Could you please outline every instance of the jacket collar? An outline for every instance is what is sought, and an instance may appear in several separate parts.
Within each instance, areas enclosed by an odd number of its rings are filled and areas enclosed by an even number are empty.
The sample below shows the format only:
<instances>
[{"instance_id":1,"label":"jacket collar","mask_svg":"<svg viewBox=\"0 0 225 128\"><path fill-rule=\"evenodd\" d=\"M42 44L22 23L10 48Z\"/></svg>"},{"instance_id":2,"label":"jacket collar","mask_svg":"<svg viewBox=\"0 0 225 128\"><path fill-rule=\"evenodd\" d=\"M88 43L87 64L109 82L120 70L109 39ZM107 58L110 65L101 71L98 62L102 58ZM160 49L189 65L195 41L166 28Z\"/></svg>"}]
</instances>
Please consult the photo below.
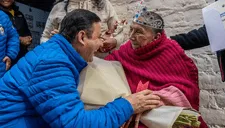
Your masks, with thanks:
<instances>
[{"instance_id":1,"label":"jacket collar","mask_svg":"<svg viewBox=\"0 0 225 128\"><path fill-rule=\"evenodd\" d=\"M68 57L73 64L75 65L79 72L88 65L87 64L87 63L80 55L72 46L62 35L58 34L57 34L53 36L52 39L53 40L58 43L61 48Z\"/></svg>"}]
</instances>

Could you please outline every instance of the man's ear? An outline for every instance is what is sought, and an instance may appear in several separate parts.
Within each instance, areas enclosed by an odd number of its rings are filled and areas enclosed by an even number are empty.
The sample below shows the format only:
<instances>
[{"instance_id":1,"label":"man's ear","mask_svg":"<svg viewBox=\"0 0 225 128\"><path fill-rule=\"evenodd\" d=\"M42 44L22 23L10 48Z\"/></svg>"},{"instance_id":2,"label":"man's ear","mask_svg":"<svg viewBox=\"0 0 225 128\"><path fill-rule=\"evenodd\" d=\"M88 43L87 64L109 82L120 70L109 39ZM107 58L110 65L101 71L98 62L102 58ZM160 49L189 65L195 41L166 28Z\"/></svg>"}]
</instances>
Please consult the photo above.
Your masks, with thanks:
<instances>
[{"instance_id":1,"label":"man's ear","mask_svg":"<svg viewBox=\"0 0 225 128\"><path fill-rule=\"evenodd\" d=\"M82 30L78 32L77 37L78 42L82 45L85 45L86 44L84 40L85 40L86 32Z\"/></svg>"}]
</instances>

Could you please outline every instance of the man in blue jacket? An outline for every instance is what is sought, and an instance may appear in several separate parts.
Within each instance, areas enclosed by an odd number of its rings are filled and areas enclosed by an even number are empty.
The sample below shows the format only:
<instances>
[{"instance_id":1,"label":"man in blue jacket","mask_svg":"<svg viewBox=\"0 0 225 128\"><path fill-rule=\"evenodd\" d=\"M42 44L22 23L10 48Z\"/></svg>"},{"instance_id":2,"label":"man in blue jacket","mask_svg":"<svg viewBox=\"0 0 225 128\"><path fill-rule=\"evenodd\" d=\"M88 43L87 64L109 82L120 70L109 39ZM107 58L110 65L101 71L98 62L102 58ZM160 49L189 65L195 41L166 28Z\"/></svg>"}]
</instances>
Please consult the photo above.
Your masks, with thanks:
<instances>
[{"instance_id":1,"label":"man in blue jacket","mask_svg":"<svg viewBox=\"0 0 225 128\"><path fill-rule=\"evenodd\" d=\"M94 53L96 52L103 43L100 37L101 33L99 16L87 10L78 9L67 14L65 18L63 19L59 34L54 35L49 41L37 47L32 51L27 54L14 66L8 71L0 81L0 128L41 128L48 127L59 128L63 127L72 128L116 128L120 127L123 123L129 119L132 114L142 112L157 107L160 102L158 96L151 94L151 90L146 90L129 96L124 98L119 98L99 109L95 110L84 110L84 105L79 96L77 89L79 81L79 73L87 64L87 62L92 61Z\"/></svg>"},{"instance_id":2,"label":"man in blue jacket","mask_svg":"<svg viewBox=\"0 0 225 128\"><path fill-rule=\"evenodd\" d=\"M15 59L16 58L19 51L19 37L16 30L13 26L8 16L4 12L0 10L0 77L2 77L5 73L11 66L11 61Z\"/></svg>"}]
</instances>

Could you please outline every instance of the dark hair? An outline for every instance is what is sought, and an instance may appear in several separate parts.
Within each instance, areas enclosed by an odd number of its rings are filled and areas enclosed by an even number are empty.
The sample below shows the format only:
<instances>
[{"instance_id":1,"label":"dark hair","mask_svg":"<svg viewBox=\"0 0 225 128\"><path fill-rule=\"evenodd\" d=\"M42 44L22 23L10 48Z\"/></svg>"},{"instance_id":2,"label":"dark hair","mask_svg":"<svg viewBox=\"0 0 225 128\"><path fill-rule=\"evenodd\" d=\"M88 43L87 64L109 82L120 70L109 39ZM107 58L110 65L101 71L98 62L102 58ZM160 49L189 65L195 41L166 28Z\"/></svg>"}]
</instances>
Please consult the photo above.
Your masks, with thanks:
<instances>
[{"instance_id":1,"label":"dark hair","mask_svg":"<svg viewBox=\"0 0 225 128\"><path fill-rule=\"evenodd\" d=\"M105 7L106 3L106 1L104 0L94 0L96 1L92 1L92 5L93 3L94 7L97 7L98 11L100 11ZM67 14L68 12L68 8L70 0L65 0L67 1L63 0L58 0L54 2L54 5L59 4L57 3L64 2L65 4L64 9Z\"/></svg>"},{"instance_id":2,"label":"dark hair","mask_svg":"<svg viewBox=\"0 0 225 128\"><path fill-rule=\"evenodd\" d=\"M65 0L57 0L52 4L55 5Z\"/></svg>"},{"instance_id":3,"label":"dark hair","mask_svg":"<svg viewBox=\"0 0 225 128\"><path fill-rule=\"evenodd\" d=\"M64 2L65 4L64 9L66 12L67 14L68 10L69 9L67 9L69 4L69 0L63 1L65 0L56 0L53 4L54 6L61 2Z\"/></svg>"},{"instance_id":4,"label":"dark hair","mask_svg":"<svg viewBox=\"0 0 225 128\"><path fill-rule=\"evenodd\" d=\"M94 4L94 8L97 7L98 11L99 11L103 10L106 5L106 0L94 0L95 1L92 1L93 6Z\"/></svg>"},{"instance_id":5,"label":"dark hair","mask_svg":"<svg viewBox=\"0 0 225 128\"><path fill-rule=\"evenodd\" d=\"M72 41L76 38L76 34L80 31L83 30L87 32L88 39L89 37L90 39L93 32L92 28L93 24L101 21L101 19L94 13L90 11L82 9L77 9L67 14L64 18L61 23L61 25L59 33L65 37L68 41L72 43Z\"/></svg>"},{"instance_id":6,"label":"dark hair","mask_svg":"<svg viewBox=\"0 0 225 128\"><path fill-rule=\"evenodd\" d=\"M69 0L67 0L66 3L66 4L64 8L64 9L66 12L67 14L68 12Z\"/></svg>"},{"instance_id":7,"label":"dark hair","mask_svg":"<svg viewBox=\"0 0 225 128\"><path fill-rule=\"evenodd\" d=\"M17 7L15 1L11 4L10 9L11 7L14 11L18 11L19 9L18 5ZM6 8L0 4L1 11L2 10L8 12L8 9L7 11L8 8Z\"/></svg>"}]
</instances>

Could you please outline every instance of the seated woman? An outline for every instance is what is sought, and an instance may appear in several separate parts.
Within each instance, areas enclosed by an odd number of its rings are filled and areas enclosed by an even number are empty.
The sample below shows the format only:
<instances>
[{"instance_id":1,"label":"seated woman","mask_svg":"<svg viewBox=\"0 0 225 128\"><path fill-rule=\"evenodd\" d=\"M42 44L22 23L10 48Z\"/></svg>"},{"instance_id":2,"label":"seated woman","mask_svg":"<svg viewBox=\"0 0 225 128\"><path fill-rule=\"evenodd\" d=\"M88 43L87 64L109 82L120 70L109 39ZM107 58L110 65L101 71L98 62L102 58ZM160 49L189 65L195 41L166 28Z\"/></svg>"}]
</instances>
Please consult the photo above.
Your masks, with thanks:
<instances>
[{"instance_id":1,"label":"seated woman","mask_svg":"<svg viewBox=\"0 0 225 128\"><path fill-rule=\"evenodd\" d=\"M179 101L167 99L177 99L172 94L175 92L180 91L187 100L193 109L199 110L199 95L198 76L198 72L197 68L192 60L185 54L183 49L178 45L176 41L168 39L164 31L164 21L159 15L144 8L140 13L136 14L132 23L130 26L130 38L127 43L121 46L119 50L114 51L112 54L109 55L104 59L112 61L119 61L122 65L124 69L131 91L134 93L140 90L147 88L155 92L168 90L167 97L161 97L162 100L166 98L166 103L162 103L169 105L185 106L184 104L179 105ZM208 128L204 121L200 118L201 124L200 128ZM185 103L188 108L188 103ZM138 86L139 85L143 85L142 87ZM183 95L177 95L178 97Z\"/></svg>"}]
</instances>

